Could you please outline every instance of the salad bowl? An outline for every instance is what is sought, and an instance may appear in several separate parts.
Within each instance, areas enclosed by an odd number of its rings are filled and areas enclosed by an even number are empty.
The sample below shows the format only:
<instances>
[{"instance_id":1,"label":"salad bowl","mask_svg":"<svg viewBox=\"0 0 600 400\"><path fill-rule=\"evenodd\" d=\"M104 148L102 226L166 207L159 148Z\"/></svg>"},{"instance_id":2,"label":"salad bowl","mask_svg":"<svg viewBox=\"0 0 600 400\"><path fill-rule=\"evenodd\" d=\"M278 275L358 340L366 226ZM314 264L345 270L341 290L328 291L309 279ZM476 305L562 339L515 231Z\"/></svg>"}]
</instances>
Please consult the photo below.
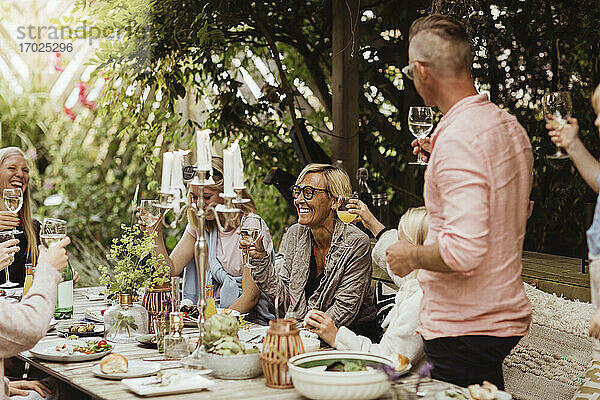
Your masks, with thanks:
<instances>
[{"instance_id":1,"label":"salad bowl","mask_svg":"<svg viewBox=\"0 0 600 400\"><path fill-rule=\"evenodd\" d=\"M366 399L375 399L386 393L390 389L391 383L384 372L370 367L374 365L382 364L394 367L395 363L392 359L379 355L361 352L336 351L334 350L300 354L289 359L288 366L294 387L304 396L310 399L321 400L343 400ZM336 362L341 364L343 362L355 367L351 369L363 368L365 370L357 370L349 372L343 371L326 371L326 368Z\"/></svg>"}]
</instances>

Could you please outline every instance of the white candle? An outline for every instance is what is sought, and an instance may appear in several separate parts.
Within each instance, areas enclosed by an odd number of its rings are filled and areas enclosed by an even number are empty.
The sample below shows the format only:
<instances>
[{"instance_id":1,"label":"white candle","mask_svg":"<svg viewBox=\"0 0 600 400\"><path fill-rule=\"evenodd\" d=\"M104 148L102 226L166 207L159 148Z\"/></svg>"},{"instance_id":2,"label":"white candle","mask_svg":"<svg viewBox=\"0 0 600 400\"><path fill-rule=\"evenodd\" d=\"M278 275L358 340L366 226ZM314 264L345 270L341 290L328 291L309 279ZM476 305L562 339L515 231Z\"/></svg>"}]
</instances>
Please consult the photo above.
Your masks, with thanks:
<instances>
[{"instance_id":1,"label":"white candle","mask_svg":"<svg viewBox=\"0 0 600 400\"><path fill-rule=\"evenodd\" d=\"M171 190L171 179L173 166L174 154L171 152L165 152L163 155L162 178L161 179L161 193L169 193Z\"/></svg>"},{"instance_id":2,"label":"white candle","mask_svg":"<svg viewBox=\"0 0 600 400\"><path fill-rule=\"evenodd\" d=\"M197 163L196 167L203 171L210 171L212 167L212 155L211 153L210 130L206 129L205 130L197 131L196 135L197 155Z\"/></svg>"},{"instance_id":3,"label":"white candle","mask_svg":"<svg viewBox=\"0 0 600 400\"><path fill-rule=\"evenodd\" d=\"M233 188L233 173L234 163L233 154L229 149L224 149L223 152L224 169L223 173L224 177L224 195L230 197L234 197L235 195Z\"/></svg>"},{"instance_id":4,"label":"white candle","mask_svg":"<svg viewBox=\"0 0 600 400\"><path fill-rule=\"evenodd\" d=\"M244 175L243 166L243 161L241 155L241 150L237 141L237 139L231 147L231 151L233 154L233 166L234 164L233 173L233 189L245 189Z\"/></svg>"},{"instance_id":5,"label":"white candle","mask_svg":"<svg viewBox=\"0 0 600 400\"><path fill-rule=\"evenodd\" d=\"M184 160L183 157L185 152L182 149L177 151L173 152L173 165L170 185L172 190L176 190L180 188L185 191L185 188L183 180L183 164Z\"/></svg>"}]
</instances>

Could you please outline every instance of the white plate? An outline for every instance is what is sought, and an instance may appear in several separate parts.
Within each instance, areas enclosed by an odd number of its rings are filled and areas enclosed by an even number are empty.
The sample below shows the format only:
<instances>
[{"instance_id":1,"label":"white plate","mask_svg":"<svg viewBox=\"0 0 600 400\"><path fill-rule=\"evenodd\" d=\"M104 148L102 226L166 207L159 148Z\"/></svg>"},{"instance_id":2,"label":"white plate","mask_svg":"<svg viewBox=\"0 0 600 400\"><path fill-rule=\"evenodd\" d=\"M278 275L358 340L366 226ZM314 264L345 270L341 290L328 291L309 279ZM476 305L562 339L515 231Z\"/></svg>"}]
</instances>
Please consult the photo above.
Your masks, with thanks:
<instances>
[{"instance_id":1,"label":"white plate","mask_svg":"<svg viewBox=\"0 0 600 400\"><path fill-rule=\"evenodd\" d=\"M136 394L142 396L147 396L173 394L199 391L209 387L214 384L214 382L197 374L191 373L184 373L182 370L182 376L176 383L166 386L160 386L155 384L151 384L156 378L152 377L128 379L124 379L121 381L125 386Z\"/></svg>"},{"instance_id":2,"label":"white plate","mask_svg":"<svg viewBox=\"0 0 600 400\"><path fill-rule=\"evenodd\" d=\"M103 323L104 322L104 318L101 312L102 310L106 310L109 306L100 306L96 307L89 307L84 310L84 316L91 321Z\"/></svg>"},{"instance_id":3,"label":"white plate","mask_svg":"<svg viewBox=\"0 0 600 400\"><path fill-rule=\"evenodd\" d=\"M150 362L138 360L133 360L128 362L128 371L123 373L113 373L107 374L102 372L100 368L100 364L96 364L92 369L93 374L98 377L108 379L112 379L119 380L129 378L135 378L144 377L156 374L161 368L161 364L156 362Z\"/></svg>"},{"instance_id":4,"label":"white plate","mask_svg":"<svg viewBox=\"0 0 600 400\"><path fill-rule=\"evenodd\" d=\"M264 326L262 327L257 327L238 331L238 336L240 341L249 343L253 344L262 343L262 342L266 336L269 327Z\"/></svg>"},{"instance_id":5,"label":"white plate","mask_svg":"<svg viewBox=\"0 0 600 400\"><path fill-rule=\"evenodd\" d=\"M56 350L56 347L66 343L68 347L78 345L85 346L86 342L82 340L62 340L60 341L56 341L39 343L33 348L29 350L32 355L42 360L64 362L75 362L96 360L101 358L112 352L114 347L109 350L99 353L88 354L76 352L72 354L70 354Z\"/></svg>"},{"instance_id":6,"label":"white plate","mask_svg":"<svg viewBox=\"0 0 600 400\"><path fill-rule=\"evenodd\" d=\"M467 399L471 399L468 389L448 389L443 391L438 392L435 397L436 400L456 400L458 398L449 396L448 394L453 392L457 393L460 392L465 395ZM512 396L509 393L499 390L496 395L495 400L511 400Z\"/></svg>"}]
</instances>

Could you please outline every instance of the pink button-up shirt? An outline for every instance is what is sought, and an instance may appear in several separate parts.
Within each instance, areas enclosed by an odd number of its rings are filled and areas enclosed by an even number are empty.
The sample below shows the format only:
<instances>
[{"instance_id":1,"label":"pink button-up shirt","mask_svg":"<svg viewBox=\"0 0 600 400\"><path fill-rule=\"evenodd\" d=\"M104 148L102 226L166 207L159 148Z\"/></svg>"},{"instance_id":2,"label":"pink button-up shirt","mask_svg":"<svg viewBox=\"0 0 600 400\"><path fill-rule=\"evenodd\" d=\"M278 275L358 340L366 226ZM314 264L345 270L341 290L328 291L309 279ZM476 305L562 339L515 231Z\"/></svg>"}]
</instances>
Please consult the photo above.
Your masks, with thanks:
<instances>
[{"instance_id":1,"label":"pink button-up shirt","mask_svg":"<svg viewBox=\"0 0 600 400\"><path fill-rule=\"evenodd\" d=\"M529 139L524 129L515 118L489 101L486 95L474 95L463 99L454 105L440 121L432 136L433 149L425 175L424 197L429 215L429 228L426 244L438 243L441 258L454 272L440 273L423 270L417 275L424 293L421 305L419 333L426 339L467 335L486 335L503 337L526 335L531 317L531 308L520 276L522 268L521 259L532 180L533 157Z\"/></svg>"}]
</instances>

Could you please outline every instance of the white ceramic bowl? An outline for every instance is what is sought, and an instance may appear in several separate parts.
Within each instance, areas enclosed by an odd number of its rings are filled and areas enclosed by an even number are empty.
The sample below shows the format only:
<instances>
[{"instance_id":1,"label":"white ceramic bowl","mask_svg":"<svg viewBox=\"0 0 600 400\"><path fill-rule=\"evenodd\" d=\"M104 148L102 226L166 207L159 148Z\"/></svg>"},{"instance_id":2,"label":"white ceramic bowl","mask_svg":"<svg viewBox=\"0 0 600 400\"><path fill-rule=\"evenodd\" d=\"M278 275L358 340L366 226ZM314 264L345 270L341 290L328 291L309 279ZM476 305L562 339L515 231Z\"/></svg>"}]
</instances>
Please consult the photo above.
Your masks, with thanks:
<instances>
[{"instance_id":1,"label":"white ceramic bowl","mask_svg":"<svg viewBox=\"0 0 600 400\"><path fill-rule=\"evenodd\" d=\"M229 356L225 356L209 353L203 353L202 359L206 368L212 370L212 375L218 378L225 379L247 379L262 375L262 368L259 357L260 357L260 353L255 353Z\"/></svg>"},{"instance_id":2,"label":"white ceramic bowl","mask_svg":"<svg viewBox=\"0 0 600 400\"><path fill-rule=\"evenodd\" d=\"M300 366L308 362L332 359L357 359L375 363L382 363L394 366L393 361L387 357L361 352L329 351L311 352L292 357L288 362L289 371L296 390L309 399L320 400L343 400L366 399L376 399L388 391L391 384L387 377L383 372L372 370L353 372L342 372L324 371L321 367L307 368Z\"/></svg>"}]
</instances>

